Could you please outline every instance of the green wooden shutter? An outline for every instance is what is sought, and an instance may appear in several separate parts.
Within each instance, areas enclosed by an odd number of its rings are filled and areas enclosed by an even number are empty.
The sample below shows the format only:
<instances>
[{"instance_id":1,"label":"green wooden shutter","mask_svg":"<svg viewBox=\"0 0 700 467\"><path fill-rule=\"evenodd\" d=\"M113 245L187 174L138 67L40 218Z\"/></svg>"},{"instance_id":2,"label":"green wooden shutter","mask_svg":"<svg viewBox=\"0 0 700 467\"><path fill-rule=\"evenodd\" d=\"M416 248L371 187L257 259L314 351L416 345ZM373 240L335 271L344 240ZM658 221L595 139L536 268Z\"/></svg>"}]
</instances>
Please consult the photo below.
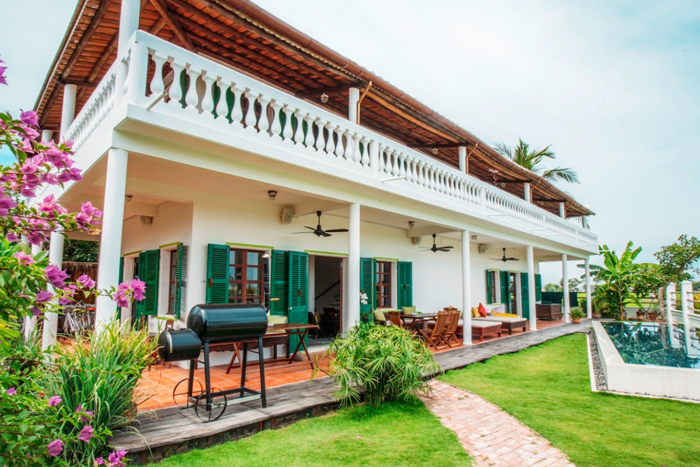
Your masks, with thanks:
<instances>
[{"instance_id":1,"label":"green wooden shutter","mask_svg":"<svg viewBox=\"0 0 700 467\"><path fill-rule=\"evenodd\" d=\"M159 269L160 263L160 249L144 251L139 254L139 279L146 283L145 299L137 303L136 310L137 314L136 318L137 320L144 316L157 316L158 304Z\"/></svg>"},{"instance_id":2,"label":"green wooden shutter","mask_svg":"<svg viewBox=\"0 0 700 467\"><path fill-rule=\"evenodd\" d=\"M540 274L535 274L536 299L537 303L542 301L542 278Z\"/></svg>"},{"instance_id":3,"label":"green wooden shutter","mask_svg":"<svg viewBox=\"0 0 700 467\"><path fill-rule=\"evenodd\" d=\"M119 268L118 283L119 283L123 282L124 262L124 257L120 257ZM121 307L117 307L116 319L121 321L121 311L122 311Z\"/></svg>"},{"instance_id":4,"label":"green wooden shutter","mask_svg":"<svg viewBox=\"0 0 700 467\"><path fill-rule=\"evenodd\" d=\"M509 282L509 271L500 271L501 287L501 298L500 302L504 305L503 310L504 312L509 313L510 311Z\"/></svg>"},{"instance_id":5,"label":"green wooden shutter","mask_svg":"<svg viewBox=\"0 0 700 467\"><path fill-rule=\"evenodd\" d=\"M290 251L288 265L288 323L308 323L308 254L303 252ZM294 335L290 337L290 350L294 351L299 341L299 337Z\"/></svg>"},{"instance_id":6,"label":"green wooden shutter","mask_svg":"<svg viewBox=\"0 0 700 467\"><path fill-rule=\"evenodd\" d=\"M175 288L174 299L174 315L176 319L180 319L181 309L183 302L183 278L184 246L181 242L177 247L175 258L175 274L177 283Z\"/></svg>"},{"instance_id":7,"label":"green wooden shutter","mask_svg":"<svg viewBox=\"0 0 700 467\"><path fill-rule=\"evenodd\" d=\"M373 321L374 316L372 311L376 306L376 298L377 294L376 287L376 260L372 258L360 258L360 284L361 292L364 292L368 296L367 304L360 304L360 317L361 321ZM360 300L360 297L355 297L356 300ZM354 299L350 296L350 300Z\"/></svg>"},{"instance_id":8,"label":"green wooden shutter","mask_svg":"<svg viewBox=\"0 0 700 467\"><path fill-rule=\"evenodd\" d=\"M492 290L493 288L493 280L492 271L490 270L486 270L486 290L487 304L494 303L495 296L494 298L493 296Z\"/></svg>"},{"instance_id":9,"label":"green wooden shutter","mask_svg":"<svg viewBox=\"0 0 700 467\"><path fill-rule=\"evenodd\" d=\"M528 273L521 273L521 294L522 312L522 316L529 319L529 294Z\"/></svg>"},{"instance_id":10,"label":"green wooden shutter","mask_svg":"<svg viewBox=\"0 0 700 467\"><path fill-rule=\"evenodd\" d=\"M270 314L275 315L287 316L288 300L288 282L287 277L288 261L289 251L273 250L271 254L270 283L270 299L279 299L270 302Z\"/></svg>"},{"instance_id":11,"label":"green wooden shutter","mask_svg":"<svg viewBox=\"0 0 700 467\"><path fill-rule=\"evenodd\" d=\"M398 308L413 306L412 281L412 263L400 261L397 264L397 293L398 291L397 304Z\"/></svg>"},{"instance_id":12,"label":"green wooden shutter","mask_svg":"<svg viewBox=\"0 0 700 467\"><path fill-rule=\"evenodd\" d=\"M217 304L228 303L229 249L227 245L208 244L208 251L207 269L206 300L207 303Z\"/></svg>"}]
</instances>

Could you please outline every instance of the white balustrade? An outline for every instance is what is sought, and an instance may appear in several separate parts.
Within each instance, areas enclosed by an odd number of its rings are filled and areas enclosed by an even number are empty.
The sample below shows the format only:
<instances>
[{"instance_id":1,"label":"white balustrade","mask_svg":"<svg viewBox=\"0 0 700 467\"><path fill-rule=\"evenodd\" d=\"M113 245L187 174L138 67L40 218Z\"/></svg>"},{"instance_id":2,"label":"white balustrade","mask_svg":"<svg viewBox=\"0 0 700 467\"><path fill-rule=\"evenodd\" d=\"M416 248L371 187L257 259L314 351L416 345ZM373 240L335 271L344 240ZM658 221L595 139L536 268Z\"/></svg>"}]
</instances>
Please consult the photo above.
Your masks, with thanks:
<instances>
[{"instance_id":1,"label":"white balustrade","mask_svg":"<svg viewBox=\"0 0 700 467\"><path fill-rule=\"evenodd\" d=\"M224 131L250 138L266 139L272 144L280 144L324 163L339 164L351 171L379 180L394 179L391 186L445 198L492 221L528 231L541 231L541 235L569 244L592 246L598 244L596 235L488 183L483 182L375 132L222 65L138 30L133 39L148 50L148 63L132 67L139 70L146 66L155 71L139 89L148 90L152 100L163 92L165 98L149 107L152 111L201 121ZM81 144L113 105L115 71L113 66L67 133ZM141 96L136 104L149 100ZM142 54L133 54L132 59Z\"/></svg>"}]
</instances>

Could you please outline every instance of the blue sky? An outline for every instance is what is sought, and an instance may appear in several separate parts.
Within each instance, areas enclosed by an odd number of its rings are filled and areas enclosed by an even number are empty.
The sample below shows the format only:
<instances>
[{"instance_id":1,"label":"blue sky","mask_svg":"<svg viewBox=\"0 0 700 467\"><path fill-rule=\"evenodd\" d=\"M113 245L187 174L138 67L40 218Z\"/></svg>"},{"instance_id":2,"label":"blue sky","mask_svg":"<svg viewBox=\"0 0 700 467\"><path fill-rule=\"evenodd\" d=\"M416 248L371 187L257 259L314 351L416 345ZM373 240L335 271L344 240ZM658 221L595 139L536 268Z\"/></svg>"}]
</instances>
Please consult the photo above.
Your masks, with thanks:
<instances>
[{"instance_id":1,"label":"blue sky","mask_svg":"<svg viewBox=\"0 0 700 467\"><path fill-rule=\"evenodd\" d=\"M700 31L700 1L581 1L531 0L527 2L458 0L427 2L415 0L356 0L351 3L322 0L257 0L258 4L283 20L376 73L490 143L516 143L519 136L537 148L551 144L558 157L552 164L576 168L583 184L559 186L598 213L590 222L602 242L620 251L630 239L645 249L639 259L653 260L652 253L681 234L700 235L700 220L695 201L700 199ZM14 112L32 107L77 1L73 0L25 0L21 2L2 2L0 56L7 64L10 87L0 87L0 107ZM560 277L559 265L546 265L543 270L548 281ZM23 19L30 10L34 29L27 30Z\"/></svg>"}]
</instances>

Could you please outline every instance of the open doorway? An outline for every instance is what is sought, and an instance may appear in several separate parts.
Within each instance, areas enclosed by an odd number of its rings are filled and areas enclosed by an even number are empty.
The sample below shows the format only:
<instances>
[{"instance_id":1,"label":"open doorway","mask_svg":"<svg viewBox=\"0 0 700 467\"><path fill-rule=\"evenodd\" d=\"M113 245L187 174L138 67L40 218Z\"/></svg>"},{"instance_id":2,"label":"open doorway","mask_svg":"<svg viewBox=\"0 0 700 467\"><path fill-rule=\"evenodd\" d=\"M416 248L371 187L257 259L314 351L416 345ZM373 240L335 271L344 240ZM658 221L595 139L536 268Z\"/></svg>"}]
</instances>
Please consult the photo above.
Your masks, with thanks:
<instances>
[{"instance_id":1,"label":"open doorway","mask_svg":"<svg viewBox=\"0 0 700 467\"><path fill-rule=\"evenodd\" d=\"M315 320L320 326L317 333L309 333L309 345L323 345L327 344L340 333L342 320L342 258L329 256L318 256L313 257L313 278L309 278L313 281L313 301L311 301Z\"/></svg>"},{"instance_id":2,"label":"open doorway","mask_svg":"<svg viewBox=\"0 0 700 467\"><path fill-rule=\"evenodd\" d=\"M508 312L515 314L522 315L519 310L520 306L520 274L515 272L509 272L509 281L508 304Z\"/></svg>"}]
</instances>

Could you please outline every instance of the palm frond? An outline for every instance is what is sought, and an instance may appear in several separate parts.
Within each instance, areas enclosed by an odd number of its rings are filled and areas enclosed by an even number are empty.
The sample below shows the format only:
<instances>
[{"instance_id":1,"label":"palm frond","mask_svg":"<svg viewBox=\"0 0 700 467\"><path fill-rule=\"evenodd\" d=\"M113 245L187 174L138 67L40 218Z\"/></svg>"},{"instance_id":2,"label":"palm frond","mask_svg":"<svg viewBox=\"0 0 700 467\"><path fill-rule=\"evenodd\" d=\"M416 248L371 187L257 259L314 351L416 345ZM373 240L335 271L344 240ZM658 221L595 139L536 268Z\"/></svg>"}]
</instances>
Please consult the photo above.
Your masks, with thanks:
<instances>
[{"instance_id":1,"label":"palm frond","mask_svg":"<svg viewBox=\"0 0 700 467\"><path fill-rule=\"evenodd\" d=\"M571 183L580 183L577 172L570 168L564 168L556 167L558 168L550 169L546 170L541 174L543 178L554 181L558 180L562 180Z\"/></svg>"}]
</instances>

